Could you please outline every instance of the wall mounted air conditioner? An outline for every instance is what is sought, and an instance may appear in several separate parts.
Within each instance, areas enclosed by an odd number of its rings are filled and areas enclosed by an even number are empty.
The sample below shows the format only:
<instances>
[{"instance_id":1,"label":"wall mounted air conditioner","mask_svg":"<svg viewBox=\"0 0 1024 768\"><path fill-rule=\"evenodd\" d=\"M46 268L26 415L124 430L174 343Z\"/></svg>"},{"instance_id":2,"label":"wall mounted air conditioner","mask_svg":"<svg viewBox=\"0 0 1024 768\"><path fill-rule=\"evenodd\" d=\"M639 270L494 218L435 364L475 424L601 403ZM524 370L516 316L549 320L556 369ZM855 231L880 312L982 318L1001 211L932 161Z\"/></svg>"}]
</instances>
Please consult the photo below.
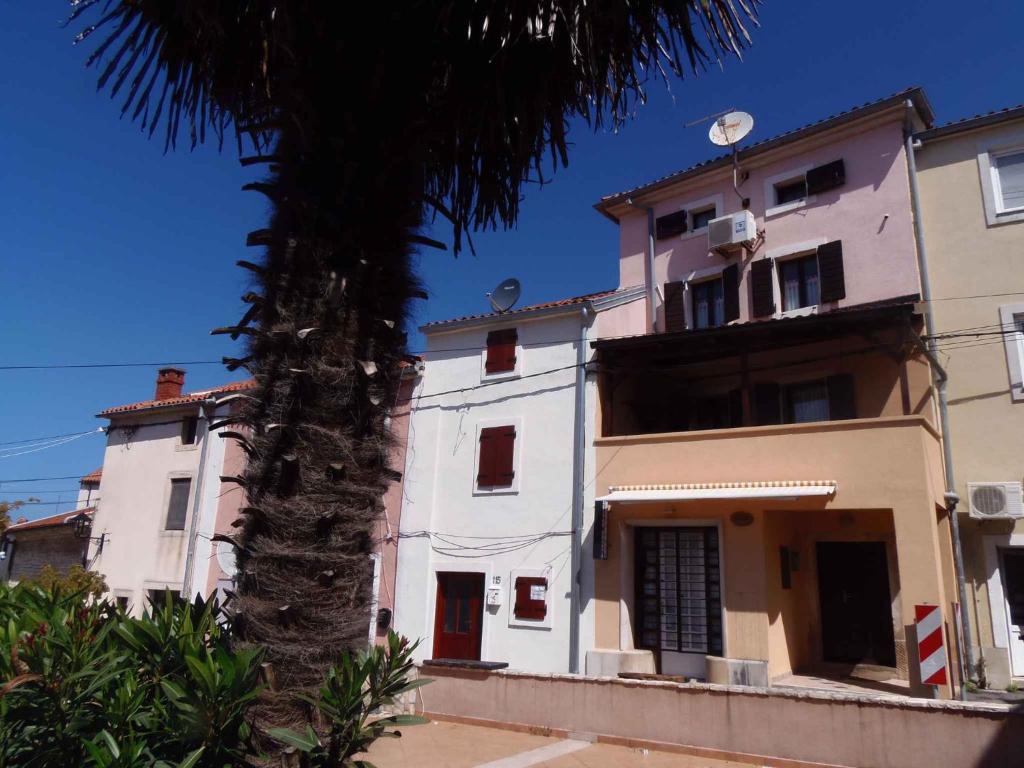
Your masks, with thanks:
<instances>
[{"instance_id":1,"label":"wall mounted air conditioner","mask_svg":"<svg viewBox=\"0 0 1024 768\"><path fill-rule=\"evenodd\" d=\"M708 223L708 250L724 253L730 253L751 245L757 236L755 218L748 209L713 219Z\"/></svg>"},{"instance_id":2,"label":"wall mounted air conditioner","mask_svg":"<svg viewBox=\"0 0 1024 768\"><path fill-rule=\"evenodd\" d=\"M1024 518L1024 499L1022 499L1022 484L1018 482L1005 482L1001 483L967 483L970 517L977 519L1009 519Z\"/></svg>"}]
</instances>

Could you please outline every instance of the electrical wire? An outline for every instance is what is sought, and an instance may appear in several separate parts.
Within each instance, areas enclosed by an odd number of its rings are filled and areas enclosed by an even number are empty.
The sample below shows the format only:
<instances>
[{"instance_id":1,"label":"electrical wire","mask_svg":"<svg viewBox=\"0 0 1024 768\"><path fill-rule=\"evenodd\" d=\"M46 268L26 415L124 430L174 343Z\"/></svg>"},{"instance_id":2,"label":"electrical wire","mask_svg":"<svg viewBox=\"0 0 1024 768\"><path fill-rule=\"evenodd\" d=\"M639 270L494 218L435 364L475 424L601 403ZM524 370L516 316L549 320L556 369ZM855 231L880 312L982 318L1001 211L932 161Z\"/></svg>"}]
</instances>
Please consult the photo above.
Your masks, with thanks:
<instances>
[{"instance_id":1,"label":"electrical wire","mask_svg":"<svg viewBox=\"0 0 1024 768\"><path fill-rule=\"evenodd\" d=\"M38 452L52 448L62 446L75 441L91 434L99 434L105 430L101 427L92 431L38 445L24 450L19 450L15 449L14 452L0 453L0 459L10 458Z\"/></svg>"}]
</instances>

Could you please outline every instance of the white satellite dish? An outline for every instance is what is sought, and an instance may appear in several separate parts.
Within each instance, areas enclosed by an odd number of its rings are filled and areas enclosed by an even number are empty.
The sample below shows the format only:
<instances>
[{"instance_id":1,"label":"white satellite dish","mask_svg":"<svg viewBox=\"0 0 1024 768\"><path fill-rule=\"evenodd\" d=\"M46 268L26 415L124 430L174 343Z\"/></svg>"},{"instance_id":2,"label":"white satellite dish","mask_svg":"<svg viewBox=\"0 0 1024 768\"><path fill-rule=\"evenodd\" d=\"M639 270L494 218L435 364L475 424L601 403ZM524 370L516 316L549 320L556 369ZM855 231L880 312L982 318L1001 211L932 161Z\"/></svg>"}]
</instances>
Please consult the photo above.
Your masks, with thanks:
<instances>
[{"instance_id":1,"label":"white satellite dish","mask_svg":"<svg viewBox=\"0 0 1024 768\"><path fill-rule=\"evenodd\" d=\"M719 146L733 146L747 136L753 128L754 123L753 118L750 114L742 111L731 111L718 117L712 125L709 131L709 138L711 142Z\"/></svg>"},{"instance_id":2,"label":"white satellite dish","mask_svg":"<svg viewBox=\"0 0 1024 768\"><path fill-rule=\"evenodd\" d=\"M224 541L218 541L216 544L216 555L219 566L226 577L233 578L237 575L237 554L234 545Z\"/></svg>"}]
</instances>

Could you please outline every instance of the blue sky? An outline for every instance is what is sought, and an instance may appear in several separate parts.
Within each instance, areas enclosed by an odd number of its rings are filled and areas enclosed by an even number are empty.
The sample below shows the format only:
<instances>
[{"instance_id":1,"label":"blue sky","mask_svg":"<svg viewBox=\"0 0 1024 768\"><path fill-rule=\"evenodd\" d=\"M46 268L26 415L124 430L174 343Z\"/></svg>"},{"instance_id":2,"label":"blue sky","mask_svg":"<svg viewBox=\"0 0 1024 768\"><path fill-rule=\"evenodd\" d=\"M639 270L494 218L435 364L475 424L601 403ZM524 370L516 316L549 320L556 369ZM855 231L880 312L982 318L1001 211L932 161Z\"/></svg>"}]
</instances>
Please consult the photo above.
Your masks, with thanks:
<instances>
[{"instance_id":1,"label":"blue sky","mask_svg":"<svg viewBox=\"0 0 1024 768\"><path fill-rule=\"evenodd\" d=\"M62 363L213 360L231 351L231 343L207 332L240 316L244 277L233 263L248 256L244 234L262 225L267 209L259 195L238 191L253 175L240 168L232 146L219 153L214 146L164 155L162 140L147 140L135 125L119 119L119 105L95 91L95 73L83 69L87 50L72 45L73 31L59 27L68 5L60 0L7 3L0 35L0 227L0 280L4 296L0 335L0 365ZM743 59L671 85L671 93L652 83L650 103L617 135L573 125L571 162L546 188L527 188L519 224L513 231L476 234L477 256L425 252L420 269L432 297L418 308L418 322L485 310L484 293L509 274L524 284L523 301L532 303L616 286L616 228L591 208L599 198L712 156L705 127L683 128L687 121L731 106L755 115L754 141L914 85L923 85L941 122L1024 102L1019 70L1024 4L919 0L808 3L775 0L762 6L754 46ZM93 416L104 407L151 397L155 372L151 367L121 369L0 372L0 443L87 430L103 424ZM102 463L103 437L94 435L28 455L0 446L0 500L36 496L47 502L74 498L75 480L11 484L11 479L85 474ZM218 366L189 366L187 388L195 389L232 379ZM27 507L29 518L54 513L57 505Z\"/></svg>"}]
</instances>

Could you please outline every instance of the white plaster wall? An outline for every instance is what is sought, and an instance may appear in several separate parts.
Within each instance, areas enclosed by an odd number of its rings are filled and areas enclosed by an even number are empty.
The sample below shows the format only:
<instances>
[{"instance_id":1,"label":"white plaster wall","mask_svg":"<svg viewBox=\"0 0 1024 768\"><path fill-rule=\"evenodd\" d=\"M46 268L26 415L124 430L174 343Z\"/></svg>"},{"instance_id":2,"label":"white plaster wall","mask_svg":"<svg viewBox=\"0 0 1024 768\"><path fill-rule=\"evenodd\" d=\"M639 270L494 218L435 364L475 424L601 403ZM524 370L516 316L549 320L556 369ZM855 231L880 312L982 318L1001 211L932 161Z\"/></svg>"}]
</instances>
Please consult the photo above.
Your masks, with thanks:
<instances>
[{"instance_id":1,"label":"white plaster wall","mask_svg":"<svg viewBox=\"0 0 1024 768\"><path fill-rule=\"evenodd\" d=\"M216 559L216 549L211 539L215 532L220 494L226 489L219 479L222 473L228 440L219 437L221 432L229 431L234 425L216 430L211 434L206 431L210 421L218 421L229 415L230 405L221 405L215 409L211 420L200 419L200 438L210 440L206 451L205 464L200 487L193 491L200 493L199 518L195 534L194 559L190 583L187 590L191 599L198 595L207 596L211 570L221 571ZM201 452L202 446L200 441L199 446ZM184 574L184 563L181 570Z\"/></svg>"},{"instance_id":2,"label":"white plaster wall","mask_svg":"<svg viewBox=\"0 0 1024 768\"><path fill-rule=\"evenodd\" d=\"M198 407L190 410L164 410L143 416L132 416L132 423L139 427L133 432L117 429L110 432L104 457L103 497L94 515L93 536L106 535L103 551L97 554L95 541L90 546L91 566L103 575L112 594L128 596L134 612L142 612L146 589L168 587L181 590L187 546L187 531L190 524L202 444L205 434L200 433L194 446L180 446L180 423L157 425L153 423L175 420L198 413ZM171 477L191 476L193 480L185 531L164 531Z\"/></svg>"},{"instance_id":3,"label":"white plaster wall","mask_svg":"<svg viewBox=\"0 0 1024 768\"><path fill-rule=\"evenodd\" d=\"M481 654L483 660L508 662L512 668L542 672L568 671L569 655L570 535L556 535L514 552L487 555L486 550L436 551L446 545L423 534L427 531L463 537L504 537L545 532L568 533L571 528L572 472L574 425L575 368L531 378L523 378L542 371L575 365L581 319L578 310L570 315L506 323L429 335L424 374L416 390L412 406L398 562L395 625L399 633L424 640L416 652L417 660L432 657L437 571L472 571L484 573L487 586L500 576L504 604L484 609ZM477 431L480 422L517 423L517 492L475 494ZM510 626L509 617L514 597L510 580L512 570L537 569L548 572L550 629ZM465 348L485 348L487 331L514 325L519 333L518 376L493 385L430 398L431 394L481 384L481 354ZM456 539L461 544L488 543L496 539ZM593 488L589 489L588 515L592 515ZM591 600L585 600L584 611L591 611Z\"/></svg>"}]
</instances>

